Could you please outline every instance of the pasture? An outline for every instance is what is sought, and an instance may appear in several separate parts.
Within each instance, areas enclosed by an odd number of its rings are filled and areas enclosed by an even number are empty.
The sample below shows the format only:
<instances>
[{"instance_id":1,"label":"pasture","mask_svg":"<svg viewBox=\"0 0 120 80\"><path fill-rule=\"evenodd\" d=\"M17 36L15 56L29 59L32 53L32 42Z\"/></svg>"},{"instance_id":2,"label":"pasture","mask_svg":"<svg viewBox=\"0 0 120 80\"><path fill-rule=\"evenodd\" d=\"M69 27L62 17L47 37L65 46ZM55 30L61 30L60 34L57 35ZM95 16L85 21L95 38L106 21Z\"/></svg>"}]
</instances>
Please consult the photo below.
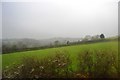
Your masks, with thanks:
<instances>
[{"instance_id":1,"label":"pasture","mask_svg":"<svg viewBox=\"0 0 120 80\"><path fill-rule=\"evenodd\" d=\"M100 63L100 65L98 66L102 65L106 65L108 63L111 62L108 60L110 60L111 60L112 63L112 57L113 58L116 58L113 61L115 64L111 63L111 65L115 65L116 66L118 62L118 42L116 41L111 41L109 42L102 42L90 44L77 45L71 46L62 47L46 49L42 50L27 51L23 52L19 52L7 54L3 54L2 57L2 64L3 70L7 68L11 68L15 65L18 64L22 64L22 60L20 59L30 57L34 57L34 59L38 59L41 60L48 57L52 57L56 54L58 53L65 54L69 55L71 62L70 66L71 66L74 72L78 72L82 69L82 72L87 70L86 69L88 69L88 67L84 70L82 67L81 69L79 68L81 65L88 66L88 64L91 63L90 60L93 60L92 63L95 62L97 65L99 61ZM118 67L116 68L112 67L113 71L112 72L113 74L117 74L117 71ZM85 64L81 63L82 59L84 59L84 60L83 60ZM85 62L85 60L86 56L87 58L87 62ZM80 58L81 56L85 56L81 58ZM106 64L106 61L108 61L108 62ZM109 64L107 65L108 67L109 65ZM89 63L87 63L88 61ZM99 69L96 69L98 70L99 70ZM91 59L88 59L89 58ZM98 68L100 67L97 67Z\"/></svg>"}]
</instances>

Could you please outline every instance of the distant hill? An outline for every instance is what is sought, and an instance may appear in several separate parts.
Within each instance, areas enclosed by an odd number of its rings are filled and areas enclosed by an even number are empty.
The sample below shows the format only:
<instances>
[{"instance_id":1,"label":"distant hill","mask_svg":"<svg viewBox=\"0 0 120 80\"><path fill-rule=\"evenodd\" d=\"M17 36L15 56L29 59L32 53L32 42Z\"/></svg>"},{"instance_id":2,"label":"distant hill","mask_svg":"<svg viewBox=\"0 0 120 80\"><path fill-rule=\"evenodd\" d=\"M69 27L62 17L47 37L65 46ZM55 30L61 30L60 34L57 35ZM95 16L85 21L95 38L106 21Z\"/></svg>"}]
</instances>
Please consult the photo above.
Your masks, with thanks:
<instances>
[{"instance_id":1,"label":"distant hill","mask_svg":"<svg viewBox=\"0 0 120 80\"><path fill-rule=\"evenodd\" d=\"M59 41L59 44L66 44L67 41L71 42L75 42L76 41L81 40L81 38L62 38L58 37L60 38L55 38L45 39L41 39L39 40L26 38L22 39L2 39L2 43L5 45L11 46L12 45L18 45L16 46L26 45L26 47L37 47L49 45L54 45L55 40L56 41Z\"/></svg>"}]
</instances>

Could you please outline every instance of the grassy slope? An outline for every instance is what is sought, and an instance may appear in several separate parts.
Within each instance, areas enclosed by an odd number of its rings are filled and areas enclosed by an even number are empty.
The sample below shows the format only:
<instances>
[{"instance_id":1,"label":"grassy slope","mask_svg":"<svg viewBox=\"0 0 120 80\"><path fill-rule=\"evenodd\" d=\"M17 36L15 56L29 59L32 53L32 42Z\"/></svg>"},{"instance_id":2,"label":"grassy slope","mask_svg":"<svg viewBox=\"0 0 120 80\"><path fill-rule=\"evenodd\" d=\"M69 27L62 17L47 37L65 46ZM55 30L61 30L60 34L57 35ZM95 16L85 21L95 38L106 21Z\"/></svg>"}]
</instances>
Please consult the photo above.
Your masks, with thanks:
<instances>
[{"instance_id":1,"label":"grassy slope","mask_svg":"<svg viewBox=\"0 0 120 80\"><path fill-rule=\"evenodd\" d=\"M77 67L76 69L77 61L77 59L76 59L78 55L77 54L81 52L82 54L82 51L86 50L90 50L94 52L95 50L99 51L98 50L102 51L100 50L113 51L116 53L118 53L118 42L116 41L112 41L110 42L103 42L91 44L80 45L70 46L65 47L55 48L40 50L29 51L23 52L19 52L8 54L4 54L2 58L3 58L3 68L6 66L10 66L11 64L11 66L15 63L20 63L20 60L21 58L27 56L25 57L30 56L35 56L41 59L42 58L49 56L50 56L54 55L56 51L65 51L70 54L71 58L72 62L73 60L73 65L72 65L76 71Z\"/></svg>"},{"instance_id":2,"label":"grassy slope","mask_svg":"<svg viewBox=\"0 0 120 80\"><path fill-rule=\"evenodd\" d=\"M0 78L1 80L2 72L2 56L0 52Z\"/></svg>"}]
</instances>

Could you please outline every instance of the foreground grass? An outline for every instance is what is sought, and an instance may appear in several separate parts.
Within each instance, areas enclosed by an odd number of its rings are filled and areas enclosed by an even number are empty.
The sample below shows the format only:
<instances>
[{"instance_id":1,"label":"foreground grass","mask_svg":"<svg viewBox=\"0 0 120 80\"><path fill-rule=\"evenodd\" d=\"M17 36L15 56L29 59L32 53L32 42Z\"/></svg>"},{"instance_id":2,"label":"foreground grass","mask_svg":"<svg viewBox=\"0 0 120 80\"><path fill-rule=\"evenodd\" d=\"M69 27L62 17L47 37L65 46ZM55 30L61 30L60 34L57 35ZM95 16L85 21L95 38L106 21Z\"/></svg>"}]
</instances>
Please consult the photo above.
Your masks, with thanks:
<instances>
[{"instance_id":1,"label":"foreground grass","mask_svg":"<svg viewBox=\"0 0 120 80\"><path fill-rule=\"evenodd\" d=\"M2 56L0 52L0 78L1 80L2 72Z\"/></svg>"},{"instance_id":2,"label":"foreground grass","mask_svg":"<svg viewBox=\"0 0 120 80\"><path fill-rule=\"evenodd\" d=\"M64 53L57 52L54 56L45 58L41 60L37 59L39 58L33 57L26 57L28 58L24 57L25 58L21 59L22 63L23 64L15 65L11 68L7 68L3 70L3 78L52 78L65 77L69 75L70 76L71 76L70 73L69 65L71 64L71 61L69 57L69 55L65 55Z\"/></svg>"},{"instance_id":3,"label":"foreground grass","mask_svg":"<svg viewBox=\"0 0 120 80\"><path fill-rule=\"evenodd\" d=\"M20 63L20 60L21 58L27 56L25 57L30 56L35 56L39 58L40 59L41 59L48 56L52 56L54 55L56 51L66 51L68 55L69 53L71 57L71 59L75 64L76 60L77 54L83 51L88 50L94 51L101 50L111 51L115 51L115 53L118 53L118 42L116 41L111 41L113 42L108 42L96 43L92 44L78 45L65 47L55 48L41 50L29 51L23 52L19 52L8 54L4 54L2 55L3 65L3 69L5 66L9 66L12 65L16 63Z\"/></svg>"},{"instance_id":4,"label":"foreground grass","mask_svg":"<svg viewBox=\"0 0 120 80\"><path fill-rule=\"evenodd\" d=\"M94 63L95 64L94 62L101 62L98 64L103 65L107 64L111 66L112 62L111 64L108 64L109 61L107 62L106 58L111 58L109 59L110 61L112 56L115 56L115 61L119 61L117 60L118 52L118 43L117 41L113 41L111 42L103 42L91 44L79 45L65 47L55 48L42 50L28 51L24 52L20 52L8 54L4 54L2 58L3 58L3 70L7 68L12 68L14 64L15 65L19 65L23 63L22 60L24 58L31 57L35 57L40 60L42 60L47 57L52 57L57 53L62 53L71 55L69 56L71 63L72 64L69 64L74 72L77 72L78 70L78 76L80 75L79 72L79 71L83 70L82 73L83 71L82 75L83 74L87 72L91 72L89 70L94 70L94 68L92 69L89 67L88 69L88 64L90 63L90 64ZM88 51L90 55L91 56L87 55L85 56L89 56L86 59L85 61L84 55L88 53L85 51ZM80 65L85 65L87 66L86 68L84 67L86 69L80 69ZM115 70L113 71L111 72L114 73L116 76L116 68L111 67ZM80 60L81 61L82 61L87 64L81 64ZM106 56L102 56L101 54L102 53ZM98 60L99 58L100 56L100 60ZM96 70L100 70L98 69L96 68ZM82 56L82 58L79 57ZM90 60L91 62L89 62ZM96 66L98 66L97 64ZM105 63L102 63L103 62Z\"/></svg>"}]
</instances>

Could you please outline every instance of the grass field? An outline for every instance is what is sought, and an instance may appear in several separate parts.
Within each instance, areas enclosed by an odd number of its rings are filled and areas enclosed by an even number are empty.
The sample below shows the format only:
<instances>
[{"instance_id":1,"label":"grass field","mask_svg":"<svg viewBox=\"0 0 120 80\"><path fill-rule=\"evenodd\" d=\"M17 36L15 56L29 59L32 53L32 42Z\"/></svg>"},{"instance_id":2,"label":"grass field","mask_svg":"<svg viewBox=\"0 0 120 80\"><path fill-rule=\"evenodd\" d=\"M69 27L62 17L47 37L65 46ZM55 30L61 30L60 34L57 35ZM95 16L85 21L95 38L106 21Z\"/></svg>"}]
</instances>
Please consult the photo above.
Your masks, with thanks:
<instances>
[{"instance_id":1,"label":"grass field","mask_svg":"<svg viewBox=\"0 0 120 80\"><path fill-rule=\"evenodd\" d=\"M3 60L2 58L3 62L3 70L6 66L10 66L9 67L15 64L17 64L21 62L21 58L23 57L34 56L40 59L41 59L48 56L53 56L56 52L60 52L62 51L66 53L64 54L70 54L70 58L72 62L72 66L74 70L77 70L77 64L78 62L77 57L79 53L83 53L81 52L87 50L94 52L92 53L95 53L95 51L104 51L104 50L108 52L114 52L114 54L118 55L118 42L116 41L112 41L110 42L102 42L90 44L81 45L69 46L65 47L55 48L40 50L29 51L23 52L19 52L8 54L3 54L2 56Z\"/></svg>"}]
</instances>

